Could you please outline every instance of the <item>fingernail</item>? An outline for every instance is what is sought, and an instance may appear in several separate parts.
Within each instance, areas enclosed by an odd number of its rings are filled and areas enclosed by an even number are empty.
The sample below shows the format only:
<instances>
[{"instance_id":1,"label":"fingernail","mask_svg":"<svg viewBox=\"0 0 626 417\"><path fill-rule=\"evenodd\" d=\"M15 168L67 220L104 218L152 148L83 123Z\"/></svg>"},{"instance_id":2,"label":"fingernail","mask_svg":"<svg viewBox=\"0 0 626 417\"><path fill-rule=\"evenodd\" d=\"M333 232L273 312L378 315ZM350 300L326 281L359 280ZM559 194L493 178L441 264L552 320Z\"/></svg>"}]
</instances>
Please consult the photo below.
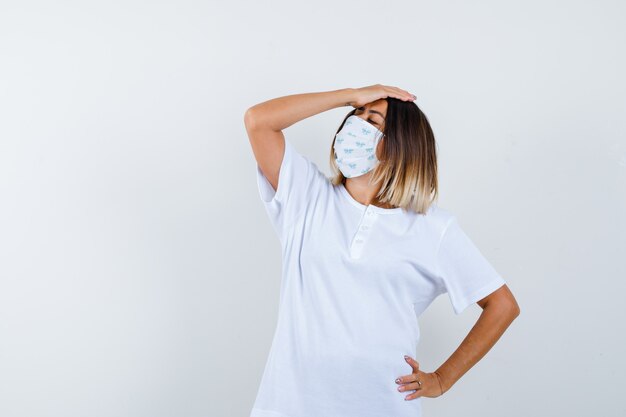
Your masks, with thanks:
<instances>
[{"instance_id":1,"label":"fingernail","mask_svg":"<svg viewBox=\"0 0 626 417\"><path fill-rule=\"evenodd\" d=\"M405 360L408 360L410 358L406 355L404 355Z\"/></svg>"},{"instance_id":2,"label":"fingernail","mask_svg":"<svg viewBox=\"0 0 626 417\"><path fill-rule=\"evenodd\" d=\"M398 377L395 381L396 383L400 383L400 379Z\"/></svg>"}]
</instances>

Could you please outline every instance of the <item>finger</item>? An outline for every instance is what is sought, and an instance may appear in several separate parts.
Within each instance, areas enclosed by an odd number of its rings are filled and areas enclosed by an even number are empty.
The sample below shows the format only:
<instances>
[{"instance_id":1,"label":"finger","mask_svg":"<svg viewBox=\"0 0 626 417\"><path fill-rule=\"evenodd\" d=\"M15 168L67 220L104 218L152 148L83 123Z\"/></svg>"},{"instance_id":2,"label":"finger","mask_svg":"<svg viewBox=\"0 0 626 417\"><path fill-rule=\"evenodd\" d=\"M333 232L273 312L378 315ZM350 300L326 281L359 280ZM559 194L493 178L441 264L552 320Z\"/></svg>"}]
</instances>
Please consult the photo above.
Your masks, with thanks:
<instances>
[{"instance_id":1,"label":"finger","mask_svg":"<svg viewBox=\"0 0 626 417\"><path fill-rule=\"evenodd\" d=\"M402 100L409 100L413 98L413 97L414 96L407 92L396 87L390 86L384 86L385 90L388 95L388 96Z\"/></svg>"},{"instance_id":2,"label":"finger","mask_svg":"<svg viewBox=\"0 0 626 417\"><path fill-rule=\"evenodd\" d=\"M414 399L422 396L422 390L417 390L405 396L405 400L412 400Z\"/></svg>"},{"instance_id":3,"label":"finger","mask_svg":"<svg viewBox=\"0 0 626 417\"><path fill-rule=\"evenodd\" d=\"M400 377L399 377L394 381L399 385L404 385L416 381L416 375L414 374L410 374L408 375L404 375Z\"/></svg>"},{"instance_id":4,"label":"finger","mask_svg":"<svg viewBox=\"0 0 626 417\"><path fill-rule=\"evenodd\" d=\"M409 365L413 368L414 373L418 373L417 372L419 369L419 363L415 360L409 356L405 355L405 359Z\"/></svg>"},{"instance_id":5,"label":"finger","mask_svg":"<svg viewBox=\"0 0 626 417\"><path fill-rule=\"evenodd\" d=\"M409 384L402 385L397 388L399 392L409 393L413 393L414 391L418 391L424 388L417 383L411 383Z\"/></svg>"},{"instance_id":6,"label":"finger","mask_svg":"<svg viewBox=\"0 0 626 417\"><path fill-rule=\"evenodd\" d=\"M408 101L414 101L416 98L417 97L413 94L407 91L403 90L404 91L405 91L407 98Z\"/></svg>"},{"instance_id":7,"label":"finger","mask_svg":"<svg viewBox=\"0 0 626 417\"><path fill-rule=\"evenodd\" d=\"M408 100L412 101L415 97L414 95L403 89L401 89L397 87L391 87L399 94L399 98L403 99L404 100Z\"/></svg>"},{"instance_id":8,"label":"finger","mask_svg":"<svg viewBox=\"0 0 626 417\"><path fill-rule=\"evenodd\" d=\"M415 381L416 375L412 373L412 374L400 376L394 381L398 384L406 384Z\"/></svg>"}]
</instances>

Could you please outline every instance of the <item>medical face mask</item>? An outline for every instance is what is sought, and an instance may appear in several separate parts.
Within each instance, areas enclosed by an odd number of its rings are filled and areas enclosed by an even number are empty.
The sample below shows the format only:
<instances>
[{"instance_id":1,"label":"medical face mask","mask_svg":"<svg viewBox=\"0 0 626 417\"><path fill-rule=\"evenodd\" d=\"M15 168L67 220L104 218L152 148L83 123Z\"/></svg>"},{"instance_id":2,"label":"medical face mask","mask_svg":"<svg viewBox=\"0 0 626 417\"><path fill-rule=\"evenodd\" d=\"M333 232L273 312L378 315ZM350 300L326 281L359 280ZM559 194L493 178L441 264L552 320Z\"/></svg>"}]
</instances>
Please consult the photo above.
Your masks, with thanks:
<instances>
[{"instance_id":1,"label":"medical face mask","mask_svg":"<svg viewBox=\"0 0 626 417\"><path fill-rule=\"evenodd\" d=\"M370 171L376 166L379 161L376 157L376 148L378 143L384 134L374 126L356 115L352 115L346 119L342 128L336 135L333 147L335 152L335 159L339 169L346 178L358 177Z\"/></svg>"}]
</instances>

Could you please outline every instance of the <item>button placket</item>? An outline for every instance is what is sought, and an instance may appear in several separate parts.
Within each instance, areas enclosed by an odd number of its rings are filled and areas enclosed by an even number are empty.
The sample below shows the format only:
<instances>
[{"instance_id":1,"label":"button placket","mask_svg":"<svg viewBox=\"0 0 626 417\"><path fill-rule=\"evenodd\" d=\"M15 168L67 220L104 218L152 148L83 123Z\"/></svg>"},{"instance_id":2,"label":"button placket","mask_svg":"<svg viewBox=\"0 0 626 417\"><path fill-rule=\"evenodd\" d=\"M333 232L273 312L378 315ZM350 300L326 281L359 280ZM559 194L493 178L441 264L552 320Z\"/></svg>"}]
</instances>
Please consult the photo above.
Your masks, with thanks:
<instances>
[{"instance_id":1,"label":"button placket","mask_svg":"<svg viewBox=\"0 0 626 417\"><path fill-rule=\"evenodd\" d=\"M352 240L350 247L350 253L352 258L358 258L361 256L363 248L369 239L371 228L376 219L377 215L370 207L368 207L361 218L357 228L357 230Z\"/></svg>"}]
</instances>

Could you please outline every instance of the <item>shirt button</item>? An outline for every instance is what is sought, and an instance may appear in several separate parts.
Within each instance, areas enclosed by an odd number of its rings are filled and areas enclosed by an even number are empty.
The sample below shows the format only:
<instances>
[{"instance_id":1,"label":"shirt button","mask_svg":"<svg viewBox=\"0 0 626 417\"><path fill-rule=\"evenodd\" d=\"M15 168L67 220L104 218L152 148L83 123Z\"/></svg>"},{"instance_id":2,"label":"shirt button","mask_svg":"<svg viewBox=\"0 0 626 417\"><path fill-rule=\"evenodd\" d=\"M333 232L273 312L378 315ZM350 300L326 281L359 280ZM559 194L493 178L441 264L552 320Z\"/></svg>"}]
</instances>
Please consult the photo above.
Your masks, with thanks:
<instances>
[{"instance_id":1,"label":"shirt button","mask_svg":"<svg viewBox=\"0 0 626 417\"><path fill-rule=\"evenodd\" d=\"M358 239L357 238L356 243L361 243L364 241L362 239Z\"/></svg>"}]
</instances>

